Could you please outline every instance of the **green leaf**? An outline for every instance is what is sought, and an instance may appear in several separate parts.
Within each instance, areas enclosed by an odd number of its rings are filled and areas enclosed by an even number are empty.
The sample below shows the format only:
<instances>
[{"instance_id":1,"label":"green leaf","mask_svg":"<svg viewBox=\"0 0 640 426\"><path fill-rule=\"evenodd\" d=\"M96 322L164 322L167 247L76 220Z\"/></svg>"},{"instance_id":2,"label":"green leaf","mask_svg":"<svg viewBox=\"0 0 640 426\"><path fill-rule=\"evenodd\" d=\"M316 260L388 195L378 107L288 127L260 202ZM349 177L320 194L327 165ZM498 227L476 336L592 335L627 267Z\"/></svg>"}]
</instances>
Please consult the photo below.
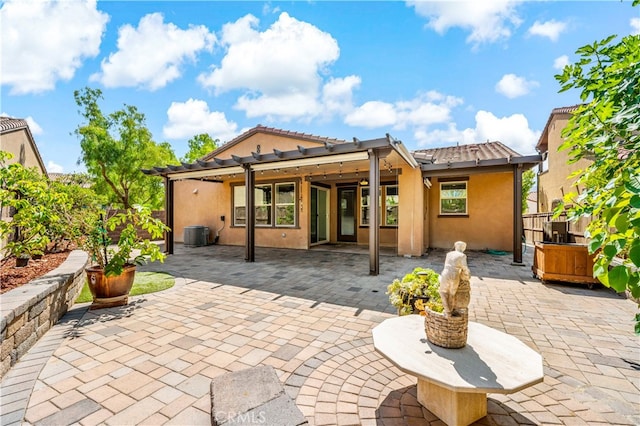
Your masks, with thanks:
<instances>
[{"instance_id":1,"label":"green leaf","mask_svg":"<svg viewBox=\"0 0 640 426\"><path fill-rule=\"evenodd\" d=\"M611 288L618 292L624 292L625 289L629 280L629 271L627 267L620 265L615 267L608 272L608 282Z\"/></svg>"},{"instance_id":2,"label":"green leaf","mask_svg":"<svg viewBox=\"0 0 640 426\"><path fill-rule=\"evenodd\" d=\"M624 185L626 189L634 194L640 194L640 175L635 174L637 175L632 175L628 181L626 181Z\"/></svg>"},{"instance_id":3,"label":"green leaf","mask_svg":"<svg viewBox=\"0 0 640 426\"><path fill-rule=\"evenodd\" d=\"M640 268L640 244L637 244L638 240L636 240L634 244L629 251L628 256L631 261L635 266Z\"/></svg>"},{"instance_id":4,"label":"green leaf","mask_svg":"<svg viewBox=\"0 0 640 426\"><path fill-rule=\"evenodd\" d=\"M631 207L636 208L640 208L640 195L633 195L630 200L630 203Z\"/></svg>"},{"instance_id":5,"label":"green leaf","mask_svg":"<svg viewBox=\"0 0 640 426\"><path fill-rule=\"evenodd\" d=\"M597 234L599 235L594 236L590 242L588 247L590 253L595 253L601 246L605 237L601 234Z\"/></svg>"}]
</instances>

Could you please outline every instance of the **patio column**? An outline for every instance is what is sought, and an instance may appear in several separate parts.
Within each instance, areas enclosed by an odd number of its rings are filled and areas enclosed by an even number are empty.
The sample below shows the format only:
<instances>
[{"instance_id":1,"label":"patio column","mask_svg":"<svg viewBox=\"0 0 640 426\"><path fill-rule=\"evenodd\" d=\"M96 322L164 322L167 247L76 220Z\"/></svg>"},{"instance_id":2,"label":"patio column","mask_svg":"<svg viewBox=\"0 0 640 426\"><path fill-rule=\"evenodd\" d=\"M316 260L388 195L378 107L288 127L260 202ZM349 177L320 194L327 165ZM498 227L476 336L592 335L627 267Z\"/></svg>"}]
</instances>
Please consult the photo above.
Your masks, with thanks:
<instances>
[{"instance_id":1,"label":"patio column","mask_svg":"<svg viewBox=\"0 0 640 426\"><path fill-rule=\"evenodd\" d=\"M379 246L380 224L380 215L378 207L379 202L380 188L379 153L375 148L369 151L369 162L370 160L369 171L370 213L369 230L369 245L370 267L370 275L376 276L380 273L379 258Z\"/></svg>"},{"instance_id":2,"label":"patio column","mask_svg":"<svg viewBox=\"0 0 640 426\"><path fill-rule=\"evenodd\" d=\"M255 198L254 194L255 176L254 172L248 164L245 168L245 193L246 198L245 202L246 210L245 214L246 220L245 261L250 262L255 262Z\"/></svg>"},{"instance_id":3,"label":"patio column","mask_svg":"<svg viewBox=\"0 0 640 426\"><path fill-rule=\"evenodd\" d=\"M165 223L170 229L164 233L165 252L168 254L173 254L174 252L174 181L165 176Z\"/></svg>"},{"instance_id":4,"label":"patio column","mask_svg":"<svg viewBox=\"0 0 640 426\"><path fill-rule=\"evenodd\" d=\"M519 165L514 165L514 187L513 226L513 265L523 266L522 257L522 237L523 233L522 210L522 179L523 167L520 163Z\"/></svg>"}]
</instances>

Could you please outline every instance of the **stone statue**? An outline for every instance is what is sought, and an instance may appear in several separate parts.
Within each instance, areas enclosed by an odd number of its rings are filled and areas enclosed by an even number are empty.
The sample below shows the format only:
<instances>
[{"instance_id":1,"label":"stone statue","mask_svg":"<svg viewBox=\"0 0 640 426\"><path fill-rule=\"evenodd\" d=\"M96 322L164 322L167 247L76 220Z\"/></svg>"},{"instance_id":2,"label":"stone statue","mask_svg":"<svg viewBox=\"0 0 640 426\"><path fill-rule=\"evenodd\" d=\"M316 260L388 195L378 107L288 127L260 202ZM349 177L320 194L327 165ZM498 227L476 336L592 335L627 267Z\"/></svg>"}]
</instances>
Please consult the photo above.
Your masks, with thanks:
<instances>
[{"instance_id":1,"label":"stone statue","mask_svg":"<svg viewBox=\"0 0 640 426\"><path fill-rule=\"evenodd\" d=\"M444 269L440 276L440 282L439 291L442 301L445 315L450 316L459 316L467 309L470 298L470 279L471 275L467 265L467 259L464 253L466 246L465 242L459 241L454 244L454 250L446 254Z\"/></svg>"}]
</instances>

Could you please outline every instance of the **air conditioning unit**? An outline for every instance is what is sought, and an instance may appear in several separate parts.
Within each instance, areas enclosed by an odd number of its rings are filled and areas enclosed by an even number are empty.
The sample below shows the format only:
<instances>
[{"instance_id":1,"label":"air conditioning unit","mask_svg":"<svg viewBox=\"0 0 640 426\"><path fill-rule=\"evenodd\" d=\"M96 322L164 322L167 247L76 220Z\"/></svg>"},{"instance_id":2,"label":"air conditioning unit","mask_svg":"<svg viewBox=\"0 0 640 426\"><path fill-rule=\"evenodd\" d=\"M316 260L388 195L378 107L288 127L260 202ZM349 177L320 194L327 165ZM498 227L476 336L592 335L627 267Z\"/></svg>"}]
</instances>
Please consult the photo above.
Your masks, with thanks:
<instances>
[{"instance_id":1,"label":"air conditioning unit","mask_svg":"<svg viewBox=\"0 0 640 426\"><path fill-rule=\"evenodd\" d=\"M184 233L183 237L184 241L184 245L188 247L198 247L207 245L209 242L209 228L201 225L195 225L193 226L188 226L184 228Z\"/></svg>"}]
</instances>

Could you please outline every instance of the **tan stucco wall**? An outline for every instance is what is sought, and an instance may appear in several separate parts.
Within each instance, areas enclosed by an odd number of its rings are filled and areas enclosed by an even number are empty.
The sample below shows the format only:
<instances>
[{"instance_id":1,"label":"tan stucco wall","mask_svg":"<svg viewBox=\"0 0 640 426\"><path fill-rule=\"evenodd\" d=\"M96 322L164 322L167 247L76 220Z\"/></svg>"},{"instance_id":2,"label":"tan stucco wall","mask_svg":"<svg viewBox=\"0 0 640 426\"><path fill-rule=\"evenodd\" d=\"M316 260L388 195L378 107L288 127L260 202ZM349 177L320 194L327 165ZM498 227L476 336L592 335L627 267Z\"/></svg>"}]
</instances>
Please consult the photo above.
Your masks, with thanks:
<instances>
[{"instance_id":1,"label":"tan stucco wall","mask_svg":"<svg viewBox=\"0 0 640 426\"><path fill-rule=\"evenodd\" d=\"M568 164L569 156L569 150L558 151L558 147L565 141L560 134L566 126L570 117L570 114L559 114L552 117L548 130L548 170L539 175L538 188L538 212L547 212L552 211L552 204L554 200L563 198L564 194L578 191L574 184L575 178L568 178L571 174L577 170L583 169L591 163L589 160L584 159L572 164Z\"/></svg>"},{"instance_id":2,"label":"tan stucco wall","mask_svg":"<svg viewBox=\"0 0 640 426\"><path fill-rule=\"evenodd\" d=\"M423 253L424 247L424 234L423 230L424 224L424 187L421 170L419 168L413 169L407 166L403 167L402 174L398 176L400 200L398 226L398 254L405 255L419 256Z\"/></svg>"},{"instance_id":3,"label":"tan stucco wall","mask_svg":"<svg viewBox=\"0 0 640 426\"><path fill-rule=\"evenodd\" d=\"M4 133L0 135L0 150L11 153L14 157L6 162L9 164L20 162L26 167L34 167L42 173L45 173L44 167L40 162L36 153L29 139L25 130L22 129L11 132Z\"/></svg>"},{"instance_id":4,"label":"tan stucco wall","mask_svg":"<svg viewBox=\"0 0 640 426\"><path fill-rule=\"evenodd\" d=\"M513 251L513 173L508 173L478 174L469 176L467 187L468 199L468 217L439 217L439 201L440 183L437 178L432 178L432 188L428 190L429 202L428 220L429 224L429 248L452 248L455 241L462 240L466 242L468 249L473 250L489 249Z\"/></svg>"}]
</instances>

